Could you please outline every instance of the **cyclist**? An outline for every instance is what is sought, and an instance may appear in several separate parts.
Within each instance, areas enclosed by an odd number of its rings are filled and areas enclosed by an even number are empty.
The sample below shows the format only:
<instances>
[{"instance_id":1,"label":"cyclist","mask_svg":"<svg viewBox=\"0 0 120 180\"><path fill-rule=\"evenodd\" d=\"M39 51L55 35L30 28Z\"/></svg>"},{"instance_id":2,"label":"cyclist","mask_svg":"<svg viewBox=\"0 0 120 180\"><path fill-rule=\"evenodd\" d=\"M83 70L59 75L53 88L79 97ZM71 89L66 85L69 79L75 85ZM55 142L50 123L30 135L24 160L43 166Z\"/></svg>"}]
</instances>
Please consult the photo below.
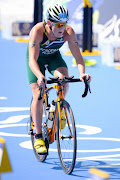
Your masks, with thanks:
<instances>
[{"instance_id":1,"label":"cyclist","mask_svg":"<svg viewBox=\"0 0 120 180\"><path fill-rule=\"evenodd\" d=\"M80 72L80 78L83 82L84 77L86 77L89 81L91 80L91 76L89 74L85 74L85 65L82 57L80 52L75 33L71 26L67 25L68 19L69 21L68 11L65 6L56 4L48 9L47 12L47 20L43 22L41 22L35 25L32 29L30 33L30 37L29 44L27 52L27 70L29 82L32 89L33 96L33 100L31 106L31 110L32 116L34 123L36 132L36 136L35 140L34 145L35 148L38 153L46 153L47 151L45 144L42 138L42 115L43 111L42 106L43 99L39 101L38 102L39 93L40 95L39 86L43 87L46 83L45 72L45 66L47 65L48 70L54 77L58 77L62 79L65 76L69 76L68 74L68 70L67 66L60 53L59 48L67 41L71 52L74 57L76 60L79 72ZM64 84L64 96L65 96L68 90L68 84Z\"/></svg>"}]
</instances>

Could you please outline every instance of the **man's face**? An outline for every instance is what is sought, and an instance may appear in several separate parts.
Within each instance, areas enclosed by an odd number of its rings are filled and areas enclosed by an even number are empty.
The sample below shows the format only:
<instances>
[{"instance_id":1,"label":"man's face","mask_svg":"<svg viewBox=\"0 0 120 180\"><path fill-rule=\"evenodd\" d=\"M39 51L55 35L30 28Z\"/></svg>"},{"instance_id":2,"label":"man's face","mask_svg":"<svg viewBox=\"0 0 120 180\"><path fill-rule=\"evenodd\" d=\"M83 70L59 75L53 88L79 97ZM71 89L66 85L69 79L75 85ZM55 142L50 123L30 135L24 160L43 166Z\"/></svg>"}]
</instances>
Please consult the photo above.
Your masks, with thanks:
<instances>
[{"instance_id":1,"label":"man's face","mask_svg":"<svg viewBox=\"0 0 120 180\"><path fill-rule=\"evenodd\" d=\"M52 30L55 36L59 38L60 36L61 38L65 30L65 28L67 24L65 23L60 22L62 23L54 23L52 22L51 26L52 24Z\"/></svg>"}]
</instances>

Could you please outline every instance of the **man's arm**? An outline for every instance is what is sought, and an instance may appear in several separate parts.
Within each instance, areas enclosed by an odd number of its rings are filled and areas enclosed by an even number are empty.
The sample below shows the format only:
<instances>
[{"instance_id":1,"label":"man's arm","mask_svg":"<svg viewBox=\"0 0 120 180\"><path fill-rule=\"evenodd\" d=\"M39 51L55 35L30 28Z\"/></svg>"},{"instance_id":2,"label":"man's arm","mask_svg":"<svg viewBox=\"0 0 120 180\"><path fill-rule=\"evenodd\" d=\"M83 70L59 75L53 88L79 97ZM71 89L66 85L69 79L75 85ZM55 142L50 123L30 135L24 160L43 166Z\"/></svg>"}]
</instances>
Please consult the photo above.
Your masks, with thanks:
<instances>
[{"instance_id":1,"label":"man's arm","mask_svg":"<svg viewBox=\"0 0 120 180\"><path fill-rule=\"evenodd\" d=\"M78 66L78 68L81 74L84 73L85 73L85 64L80 52L80 51L76 37L74 30L69 26L68 25L66 31L67 29L67 39L70 50L75 59Z\"/></svg>"},{"instance_id":2,"label":"man's arm","mask_svg":"<svg viewBox=\"0 0 120 180\"><path fill-rule=\"evenodd\" d=\"M77 40L74 30L69 26L67 26L66 29L65 41L68 41L68 43L70 50L76 61L78 68L78 69L80 73L81 80L83 80L84 77L87 76L87 79L91 79L91 77L87 74L85 74L85 64L81 54L80 51Z\"/></svg>"},{"instance_id":3,"label":"man's arm","mask_svg":"<svg viewBox=\"0 0 120 180\"><path fill-rule=\"evenodd\" d=\"M37 63L37 60L39 56L40 44L42 41L43 37L43 33L42 30L43 32L42 24L38 24L40 25L36 25L32 30L30 33L29 49L29 65L32 71L38 79L38 82L40 78L40 81L42 81L41 78L44 78L43 74L41 72ZM37 83L39 84L41 83Z\"/></svg>"}]
</instances>

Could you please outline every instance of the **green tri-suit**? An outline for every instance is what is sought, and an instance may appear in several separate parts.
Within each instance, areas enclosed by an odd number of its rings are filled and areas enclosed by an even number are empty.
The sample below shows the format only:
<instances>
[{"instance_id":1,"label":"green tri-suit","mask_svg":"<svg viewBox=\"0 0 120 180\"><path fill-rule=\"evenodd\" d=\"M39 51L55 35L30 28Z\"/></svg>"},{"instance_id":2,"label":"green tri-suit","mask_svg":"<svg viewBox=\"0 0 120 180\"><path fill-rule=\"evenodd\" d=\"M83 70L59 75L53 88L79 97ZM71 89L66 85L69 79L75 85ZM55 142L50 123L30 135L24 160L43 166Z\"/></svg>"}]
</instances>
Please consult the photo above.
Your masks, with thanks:
<instances>
[{"instance_id":1,"label":"green tri-suit","mask_svg":"<svg viewBox=\"0 0 120 180\"><path fill-rule=\"evenodd\" d=\"M45 22L44 24L44 29L43 40L40 44L40 47L39 56L37 60L38 65L39 65L40 70L44 76L45 74L45 65L47 65L47 68L49 72L53 75L55 70L60 67L66 67L67 69L67 66L61 55L59 50L60 48L64 43L63 37L59 38L55 39L57 40L52 41L48 39L47 34L45 28ZM34 75L29 66L29 49L27 48L26 58L27 62L27 73L28 75L29 83L33 83L37 82L37 77Z\"/></svg>"}]
</instances>

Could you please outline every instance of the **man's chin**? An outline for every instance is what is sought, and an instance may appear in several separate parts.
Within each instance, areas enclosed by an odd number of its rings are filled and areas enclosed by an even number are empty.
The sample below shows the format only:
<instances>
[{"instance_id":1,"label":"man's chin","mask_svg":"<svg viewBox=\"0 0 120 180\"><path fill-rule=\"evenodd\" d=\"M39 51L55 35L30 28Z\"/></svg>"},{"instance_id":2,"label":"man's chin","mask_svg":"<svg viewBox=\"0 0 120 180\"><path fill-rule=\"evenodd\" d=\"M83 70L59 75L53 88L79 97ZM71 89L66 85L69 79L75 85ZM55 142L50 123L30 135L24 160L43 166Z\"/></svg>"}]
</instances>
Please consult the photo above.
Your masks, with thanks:
<instances>
[{"instance_id":1,"label":"man's chin","mask_svg":"<svg viewBox=\"0 0 120 180\"><path fill-rule=\"evenodd\" d=\"M58 35L57 33L57 37L62 37L63 35L63 33L59 33Z\"/></svg>"}]
</instances>

